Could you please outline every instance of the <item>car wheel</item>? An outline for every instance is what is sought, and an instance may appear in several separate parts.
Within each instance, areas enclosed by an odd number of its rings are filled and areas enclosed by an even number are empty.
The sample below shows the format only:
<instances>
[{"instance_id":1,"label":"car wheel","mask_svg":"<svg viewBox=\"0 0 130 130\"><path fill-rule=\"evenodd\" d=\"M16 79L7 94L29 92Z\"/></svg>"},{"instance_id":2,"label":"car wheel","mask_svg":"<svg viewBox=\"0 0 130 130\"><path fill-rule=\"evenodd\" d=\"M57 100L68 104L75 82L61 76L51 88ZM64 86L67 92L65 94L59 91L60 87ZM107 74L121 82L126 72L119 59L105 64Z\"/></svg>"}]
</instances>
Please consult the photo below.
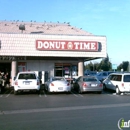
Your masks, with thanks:
<instances>
[{"instance_id":1,"label":"car wheel","mask_svg":"<svg viewBox=\"0 0 130 130\"><path fill-rule=\"evenodd\" d=\"M121 92L120 91L118 87L116 87L116 94L120 95Z\"/></svg>"},{"instance_id":2,"label":"car wheel","mask_svg":"<svg viewBox=\"0 0 130 130\"><path fill-rule=\"evenodd\" d=\"M14 95L17 95L18 93L18 92L14 90Z\"/></svg>"}]
</instances>

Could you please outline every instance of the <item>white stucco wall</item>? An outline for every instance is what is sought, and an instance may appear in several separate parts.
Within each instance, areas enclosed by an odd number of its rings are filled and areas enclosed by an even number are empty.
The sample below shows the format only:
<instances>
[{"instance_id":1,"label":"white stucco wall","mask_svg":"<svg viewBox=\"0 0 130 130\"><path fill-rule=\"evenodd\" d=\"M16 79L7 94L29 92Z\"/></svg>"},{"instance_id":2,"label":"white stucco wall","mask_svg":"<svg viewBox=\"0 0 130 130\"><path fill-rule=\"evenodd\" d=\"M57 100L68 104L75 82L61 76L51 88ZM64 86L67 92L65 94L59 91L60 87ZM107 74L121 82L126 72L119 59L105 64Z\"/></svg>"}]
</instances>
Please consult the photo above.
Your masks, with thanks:
<instances>
[{"instance_id":1,"label":"white stucco wall","mask_svg":"<svg viewBox=\"0 0 130 130\"><path fill-rule=\"evenodd\" d=\"M27 61L26 65L27 69L26 67L27 71L29 70L30 71L48 71L49 75L50 76L54 76L54 62L49 61L51 62L47 61L40 61L36 60L35 62L33 61Z\"/></svg>"},{"instance_id":2,"label":"white stucco wall","mask_svg":"<svg viewBox=\"0 0 130 130\"><path fill-rule=\"evenodd\" d=\"M0 34L0 39L1 43L0 54L2 56L38 56L48 56L65 57L63 56L70 57L106 57L107 52L106 52L107 47L106 38L105 36L75 36L51 35L47 35L29 34ZM35 41L37 40L62 40L79 41L97 41L101 43L102 47L101 51L99 52L92 52L74 51L42 51L36 50L36 45Z\"/></svg>"}]
</instances>

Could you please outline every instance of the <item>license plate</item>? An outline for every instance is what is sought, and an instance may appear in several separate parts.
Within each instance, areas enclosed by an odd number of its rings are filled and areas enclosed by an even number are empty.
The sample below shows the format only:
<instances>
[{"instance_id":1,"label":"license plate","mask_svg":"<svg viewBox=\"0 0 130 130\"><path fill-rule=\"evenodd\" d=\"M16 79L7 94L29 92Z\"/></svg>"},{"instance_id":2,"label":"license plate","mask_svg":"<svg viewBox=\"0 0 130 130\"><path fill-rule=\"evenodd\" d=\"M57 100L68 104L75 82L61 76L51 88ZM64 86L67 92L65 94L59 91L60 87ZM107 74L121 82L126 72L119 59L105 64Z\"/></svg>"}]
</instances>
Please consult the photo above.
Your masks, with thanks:
<instances>
[{"instance_id":1,"label":"license plate","mask_svg":"<svg viewBox=\"0 0 130 130\"><path fill-rule=\"evenodd\" d=\"M28 83L25 83L25 85L30 85L30 82L26 82Z\"/></svg>"},{"instance_id":2,"label":"license plate","mask_svg":"<svg viewBox=\"0 0 130 130\"><path fill-rule=\"evenodd\" d=\"M61 87L57 88L60 90L63 90L63 88Z\"/></svg>"},{"instance_id":3,"label":"license plate","mask_svg":"<svg viewBox=\"0 0 130 130\"><path fill-rule=\"evenodd\" d=\"M91 84L91 87L96 87L98 85L96 84Z\"/></svg>"},{"instance_id":4,"label":"license plate","mask_svg":"<svg viewBox=\"0 0 130 130\"><path fill-rule=\"evenodd\" d=\"M30 82L28 81L23 82L26 84L24 85L30 85Z\"/></svg>"}]
</instances>

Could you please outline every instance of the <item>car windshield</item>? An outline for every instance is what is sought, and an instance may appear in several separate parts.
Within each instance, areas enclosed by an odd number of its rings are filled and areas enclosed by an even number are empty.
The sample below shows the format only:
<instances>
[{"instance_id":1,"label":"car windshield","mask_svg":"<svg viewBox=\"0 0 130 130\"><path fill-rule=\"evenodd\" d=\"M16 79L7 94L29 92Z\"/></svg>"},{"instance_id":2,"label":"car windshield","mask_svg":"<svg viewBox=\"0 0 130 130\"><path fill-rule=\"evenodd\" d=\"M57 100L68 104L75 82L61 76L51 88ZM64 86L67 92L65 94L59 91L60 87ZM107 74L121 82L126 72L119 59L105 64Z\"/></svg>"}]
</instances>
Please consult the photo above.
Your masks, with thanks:
<instances>
[{"instance_id":1,"label":"car windshield","mask_svg":"<svg viewBox=\"0 0 130 130\"><path fill-rule=\"evenodd\" d=\"M19 79L36 79L36 78L35 74L30 74L27 73L23 74L19 74L18 80Z\"/></svg>"},{"instance_id":2,"label":"car windshield","mask_svg":"<svg viewBox=\"0 0 130 130\"><path fill-rule=\"evenodd\" d=\"M124 82L130 82L130 75L124 75Z\"/></svg>"},{"instance_id":3,"label":"car windshield","mask_svg":"<svg viewBox=\"0 0 130 130\"><path fill-rule=\"evenodd\" d=\"M88 82L98 81L96 80L98 79L90 77L88 78L83 78L83 81Z\"/></svg>"}]
</instances>

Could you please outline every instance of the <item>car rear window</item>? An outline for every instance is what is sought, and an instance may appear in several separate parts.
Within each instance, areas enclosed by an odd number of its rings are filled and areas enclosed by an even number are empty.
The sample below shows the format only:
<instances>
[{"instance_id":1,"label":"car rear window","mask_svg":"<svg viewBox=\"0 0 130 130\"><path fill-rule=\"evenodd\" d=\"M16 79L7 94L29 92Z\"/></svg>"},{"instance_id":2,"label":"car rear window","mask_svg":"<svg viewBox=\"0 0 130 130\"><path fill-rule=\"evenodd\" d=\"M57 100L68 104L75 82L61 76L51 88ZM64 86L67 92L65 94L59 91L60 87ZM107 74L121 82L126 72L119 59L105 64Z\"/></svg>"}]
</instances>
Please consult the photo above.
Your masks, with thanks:
<instances>
[{"instance_id":1,"label":"car rear window","mask_svg":"<svg viewBox=\"0 0 130 130\"><path fill-rule=\"evenodd\" d=\"M130 82L130 75L124 75L124 82Z\"/></svg>"},{"instance_id":2,"label":"car rear window","mask_svg":"<svg viewBox=\"0 0 130 130\"><path fill-rule=\"evenodd\" d=\"M19 79L36 79L36 75L34 74L19 74L18 80Z\"/></svg>"},{"instance_id":3,"label":"car rear window","mask_svg":"<svg viewBox=\"0 0 130 130\"><path fill-rule=\"evenodd\" d=\"M66 79L62 78L53 78L52 81L60 80L64 81Z\"/></svg>"},{"instance_id":4,"label":"car rear window","mask_svg":"<svg viewBox=\"0 0 130 130\"><path fill-rule=\"evenodd\" d=\"M83 81L86 82L90 82L97 81L97 79L95 78L83 78Z\"/></svg>"}]
</instances>

